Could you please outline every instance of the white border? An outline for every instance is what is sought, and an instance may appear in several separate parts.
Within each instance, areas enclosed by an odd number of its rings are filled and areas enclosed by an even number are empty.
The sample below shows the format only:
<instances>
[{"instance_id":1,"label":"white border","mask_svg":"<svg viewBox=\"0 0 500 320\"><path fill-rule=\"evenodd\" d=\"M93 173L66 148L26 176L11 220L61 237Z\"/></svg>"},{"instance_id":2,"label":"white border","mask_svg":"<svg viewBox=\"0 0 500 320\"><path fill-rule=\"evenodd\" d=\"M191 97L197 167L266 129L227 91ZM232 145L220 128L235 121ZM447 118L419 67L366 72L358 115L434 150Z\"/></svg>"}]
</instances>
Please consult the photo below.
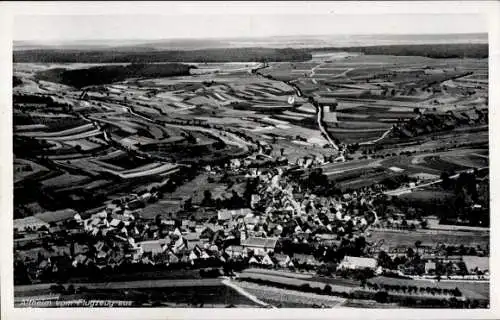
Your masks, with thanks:
<instances>
[{"instance_id":1,"label":"white border","mask_svg":"<svg viewBox=\"0 0 500 320\"><path fill-rule=\"evenodd\" d=\"M2 261L1 266L1 319L83 319L100 318L135 319L188 319L192 318L213 319L290 319L363 318L367 316L390 319L450 319L500 319L500 294L497 277L491 278L491 308L487 310L402 309L330 309L326 310L312 309L139 309L13 309L12 182L12 131L11 108L12 50L12 17L19 14L28 15L32 14L49 15L84 14L88 15L125 14L238 14L243 12L247 14L321 14L332 11L338 14L393 14L416 13L448 13L452 14L469 13L481 14L489 19L490 66L489 78L490 129L490 163L498 163L499 143L493 138L499 134L499 128L493 124L500 118L496 109L500 100L498 87L500 79L499 61L500 55L500 7L497 1L440 1L332 2L192 2L49 2L45 3L27 2L0 2L0 146L2 153L0 167L0 220L0 232ZM493 177L500 176L500 170L495 166L490 167L491 178L491 269L494 277L496 270L500 270L499 251L497 247L499 222L497 215L498 207L498 186Z\"/></svg>"}]
</instances>

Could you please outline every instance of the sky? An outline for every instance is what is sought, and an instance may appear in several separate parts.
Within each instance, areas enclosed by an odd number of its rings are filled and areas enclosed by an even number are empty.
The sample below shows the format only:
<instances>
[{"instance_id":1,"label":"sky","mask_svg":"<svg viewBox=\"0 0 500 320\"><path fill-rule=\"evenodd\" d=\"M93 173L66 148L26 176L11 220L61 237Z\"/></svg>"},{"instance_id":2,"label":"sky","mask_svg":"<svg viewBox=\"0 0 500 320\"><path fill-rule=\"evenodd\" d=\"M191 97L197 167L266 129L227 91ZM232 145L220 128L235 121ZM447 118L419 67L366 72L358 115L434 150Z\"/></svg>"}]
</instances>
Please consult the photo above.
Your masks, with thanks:
<instances>
[{"instance_id":1,"label":"sky","mask_svg":"<svg viewBox=\"0 0 500 320\"><path fill-rule=\"evenodd\" d=\"M459 33L482 33L488 31L488 22L484 15L463 13L447 14L341 14L331 12L324 14L226 14L194 14L140 15L123 14L119 15L15 15L13 25L13 40L26 40L42 42L59 42L79 40L101 40L112 39L116 40L147 39L204 38L239 38L293 35L297 36L312 35L399 34L436 34Z\"/></svg>"}]
</instances>

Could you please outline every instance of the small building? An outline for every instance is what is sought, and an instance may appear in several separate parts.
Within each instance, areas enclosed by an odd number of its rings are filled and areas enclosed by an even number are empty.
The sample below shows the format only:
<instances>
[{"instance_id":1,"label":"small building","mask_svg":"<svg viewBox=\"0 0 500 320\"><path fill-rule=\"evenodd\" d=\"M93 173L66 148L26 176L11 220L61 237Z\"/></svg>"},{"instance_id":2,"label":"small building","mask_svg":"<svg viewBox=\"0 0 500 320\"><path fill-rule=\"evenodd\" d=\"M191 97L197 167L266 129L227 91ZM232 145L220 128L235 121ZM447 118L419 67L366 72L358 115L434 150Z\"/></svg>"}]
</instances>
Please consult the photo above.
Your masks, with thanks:
<instances>
[{"instance_id":1,"label":"small building","mask_svg":"<svg viewBox=\"0 0 500 320\"><path fill-rule=\"evenodd\" d=\"M248 263L251 265L259 265L261 262L261 258L258 256L253 256L249 259Z\"/></svg>"},{"instance_id":2,"label":"small building","mask_svg":"<svg viewBox=\"0 0 500 320\"><path fill-rule=\"evenodd\" d=\"M375 270L377 267L377 260L373 258L356 257L350 256L345 256L341 263L339 264L338 269L347 269L356 270L368 268L368 269Z\"/></svg>"},{"instance_id":3,"label":"small building","mask_svg":"<svg viewBox=\"0 0 500 320\"><path fill-rule=\"evenodd\" d=\"M271 238L253 237L249 237L241 242L241 246L249 250L253 250L256 255L264 256L265 255L270 252L274 252L277 242L278 238Z\"/></svg>"},{"instance_id":4,"label":"small building","mask_svg":"<svg viewBox=\"0 0 500 320\"><path fill-rule=\"evenodd\" d=\"M137 242L137 247L141 249L143 253L150 253L154 255L158 254L164 251L165 240L153 240L149 241Z\"/></svg>"},{"instance_id":5,"label":"small building","mask_svg":"<svg viewBox=\"0 0 500 320\"><path fill-rule=\"evenodd\" d=\"M267 255L264 255L260 263L265 266L269 267L273 267L275 264L273 260L269 255L270 254L265 254Z\"/></svg>"},{"instance_id":6,"label":"small building","mask_svg":"<svg viewBox=\"0 0 500 320\"><path fill-rule=\"evenodd\" d=\"M427 261L425 264L425 273L428 274L435 272L436 268L436 263L431 261Z\"/></svg>"},{"instance_id":7,"label":"small building","mask_svg":"<svg viewBox=\"0 0 500 320\"><path fill-rule=\"evenodd\" d=\"M292 260L296 262L297 265L318 266L322 264L312 255L308 254L294 254Z\"/></svg>"},{"instance_id":8,"label":"small building","mask_svg":"<svg viewBox=\"0 0 500 320\"><path fill-rule=\"evenodd\" d=\"M230 210L219 210L217 214L218 218L218 221L223 222L230 221L232 219L232 215Z\"/></svg>"},{"instance_id":9,"label":"small building","mask_svg":"<svg viewBox=\"0 0 500 320\"><path fill-rule=\"evenodd\" d=\"M273 257L275 261L275 264L282 268L286 268L289 267L294 266L290 256L283 254L275 254Z\"/></svg>"},{"instance_id":10,"label":"small building","mask_svg":"<svg viewBox=\"0 0 500 320\"><path fill-rule=\"evenodd\" d=\"M232 246L228 246L225 250L225 253L228 254L229 257L242 257L246 256L246 250L243 246L231 245Z\"/></svg>"}]
</instances>

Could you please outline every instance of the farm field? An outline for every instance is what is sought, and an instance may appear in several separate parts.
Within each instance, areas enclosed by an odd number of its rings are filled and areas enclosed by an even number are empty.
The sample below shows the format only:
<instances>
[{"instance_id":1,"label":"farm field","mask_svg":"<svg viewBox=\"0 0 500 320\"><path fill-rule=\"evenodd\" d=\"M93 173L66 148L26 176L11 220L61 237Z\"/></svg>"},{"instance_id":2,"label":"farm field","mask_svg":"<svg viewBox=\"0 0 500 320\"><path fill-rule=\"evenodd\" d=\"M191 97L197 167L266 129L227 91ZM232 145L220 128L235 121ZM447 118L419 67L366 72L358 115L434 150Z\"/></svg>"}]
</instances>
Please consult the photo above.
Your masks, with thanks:
<instances>
[{"instance_id":1,"label":"farm field","mask_svg":"<svg viewBox=\"0 0 500 320\"><path fill-rule=\"evenodd\" d=\"M468 244L474 246L479 245L482 247L486 247L489 243L489 233L485 234L484 232L471 232L447 231L435 230L410 232L406 231L401 232L397 231L383 231L374 229L370 231L370 235L367 239L376 243L381 240L384 240L384 243L390 247L403 246L414 246L416 241L421 241L422 245L427 245L434 246L439 243L446 243L452 245Z\"/></svg>"},{"instance_id":2,"label":"farm field","mask_svg":"<svg viewBox=\"0 0 500 320\"><path fill-rule=\"evenodd\" d=\"M196 299L198 305L204 303L205 307L216 306L239 305L258 307L254 302L239 294L233 289L221 284L220 280L216 279L204 279L200 280L176 280L156 281L153 283L143 281L139 282L111 283L103 284L78 284L86 287L87 291L79 296L71 295L62 296L64 300L78 299L83 297L90 296L94 299L100 298L105 300L112 299L138 302L148 296L154 296L163 303L179 305L180 306L192 306ZM24 294L33 295L33 288L23 288ZM124 293L123 289L127 289Z\"/></svg>"},{"instance_id":3,"label":"farm field","mask_svg":"<svg viewBox=\"0 0 500 320\"><path fill-rule=\"evenodd\" d=\"M411 285L429 287L434 287L450 289L459 288L463 293L467 297L473 299L489 299L489 282L481 281L483 282L470 282L450 281L446 281L434 282L422 280L410 280L393 278L381 277L376 277L369 280L370 283L385 284Z\"/></svg>"},{"instance_id":4,"label":"farm field","mask_svg":"<svg viewBox=\"0 0 500 320\"><path fill-rule=\"evenodd\" d=\"M377 46L346 49L315 47L302 40L289 42L301 48L230 48L173 50L162 42L146 43L136 50L107 48L106 52L50 49L15 53L15 59L39 59L40 63L13 63L13 107L15 293L18 305L22 297L42 296L59 291L63 300L86 299L133 301L139 307L400 308L393 302L423 307L434 305L476 307L479 301L464 302L447 291L438 293L421 291L410 297L408 291L376 288L370 283L426 286L461 290L465 298L481 300L481 307L490 301L489 276L490 236L488 60L468 57L488 55L485 44L449 45L456 53L447 52L448 45ZM69 61L132 61L128 63L58 63L62 56ZM190 41L175 40L171 46L189 46ZM222 45L216 40L206 40L207 47ZM425 281L439 274L439 281Z\"/></svg>"},{"instance_id":5,"label":"farm field","mask_svg":"<svg viewBox=\"0 0 500 320\"><path fill-rule=\"evenodd\" d=\"M341 282L335 284L330 282L321 281L306 279L283 276L265 273L263 272L255 272L246 270L240 273L236 273L239 279L244 280L245 278L265 280L289 285L293 285L298 287L304 284L308 284L314 288L319 288L323 289L326 284L331 285L332 291L343 292L351 292L355 288L352 283L345 284Z\"/></svg>"},{"instance_id":6,"label":"farm field","mask_svg":"<svg viewBox=\"0 0 500 320\"><path fill-rule=\"evenodd\" d=\"M345 299L332 296L328 296L299 292L300 291L295 292L288 290L265 286L243 281L238 281L237 284L248 292L254 295L261 300L268 302L273 305L278 305L282 308L310 308L314 305L324 305L327 307L334 307L344 302Z\"/></svg>"}]
</instances>

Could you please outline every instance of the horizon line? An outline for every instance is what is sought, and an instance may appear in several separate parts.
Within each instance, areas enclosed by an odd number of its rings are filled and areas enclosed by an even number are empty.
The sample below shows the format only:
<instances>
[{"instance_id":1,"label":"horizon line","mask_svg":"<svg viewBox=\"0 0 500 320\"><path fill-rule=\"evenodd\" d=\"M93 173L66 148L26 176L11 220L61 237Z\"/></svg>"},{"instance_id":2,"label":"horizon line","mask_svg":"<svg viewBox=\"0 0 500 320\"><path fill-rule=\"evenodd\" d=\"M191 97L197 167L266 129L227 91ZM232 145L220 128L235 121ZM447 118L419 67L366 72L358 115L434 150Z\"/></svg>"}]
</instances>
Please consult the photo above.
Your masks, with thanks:
<instances>
[{"instance_id":1,"label":"horizon line","mask_svg":"<svg viewBox=\"0 0 500 320\"><path fill-rule=\"evenodd\" d=\"M99 38L59 39L12 39L13 43L18 42L36 42L40 43L55 42L63 43L68 42L74 42L85 41L89 42L94 41L157 41L180 40L225 40L248 39L284 38L289 37L303 38L310 37L344 36L379 36L383 35L388 36L420 36L436 35L434 36L443 35L488 35L490 32L448 32L446 33L352 33L320 34L298 35L280 35L258 36L227 37L176 37L154 38Z\"/></svg>"}]
</instances>

